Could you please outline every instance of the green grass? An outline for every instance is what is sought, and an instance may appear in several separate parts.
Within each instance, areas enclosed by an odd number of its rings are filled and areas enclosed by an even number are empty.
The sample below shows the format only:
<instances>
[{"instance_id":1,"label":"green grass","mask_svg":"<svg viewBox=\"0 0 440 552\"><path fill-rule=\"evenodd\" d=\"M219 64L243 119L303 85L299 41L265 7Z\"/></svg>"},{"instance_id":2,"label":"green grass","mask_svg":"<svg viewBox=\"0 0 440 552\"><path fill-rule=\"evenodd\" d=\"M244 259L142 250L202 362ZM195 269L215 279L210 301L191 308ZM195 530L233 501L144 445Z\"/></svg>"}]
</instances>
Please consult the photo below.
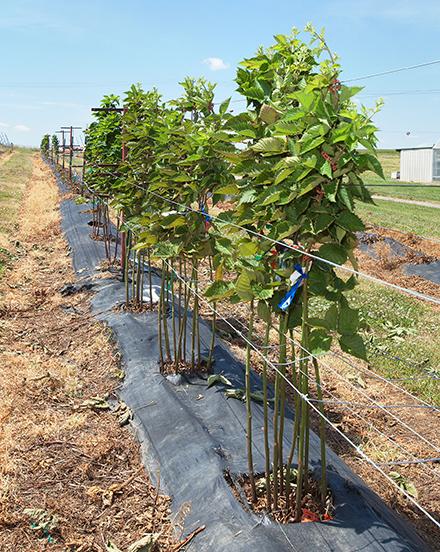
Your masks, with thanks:
<instances>
[{"instance_id":1,"label":"green grass","mask_svg":"<svg viewBox=\"0 0 440 552\"><path fill-rule=\"evenodd\" d=\"M440 188L437 188L427 185L422 188L417 188L413 187L409 188L402 188L398 186L390 184L383 187L369 187L369 190L372 195L378 195L413 200L432 202L440 204Z\"/></svg>"},{"instance_id":2,"label":"green grass","mask_svg":"<svg viewBox=\"0 0 440 552\"><path fill-rule=\"evenodd\" d=\"M400 165L400 153L394 150L378 150L378 158L382 165L386 179L385 181L371 171L364 174L363 179L366 184L379 184L384 185L379 187L373 186L369 188L371 193L375 195L381 195L400 198L434 202L440 202L440 188L435 188L425 183L422 188L418 187L403 188L396 184L415 184L417 183L401 182L390 178L391 172L399 171Z\"/></svg>"},{"instance_id":3,"label":"green grass","mask_svg":"<svg viewBox=\"0 0 440 552\"><path fill-rule=\"evenodd\" d=\"M361 326L361 333L367 348L368 366L372 371L388 379L400 379L394 383L431 404L440 405L440 380L433 379L440 376L440 315L431 305L392 289L360 278L358 286L347 295L351 306L358 308ZM348 357L349 362L354 366L350 370L351 376L361 377L368 394L368 374L361 369L361 361ZM313 316L322 316L329 304L325 299L312 298L311 305ZM331 364L331 356L327 360ZM352 378L346 373L346 377Z\"/></svg>"},{"instance_id":4,"label":"green grass","mask_svg":"<svg viewBox=\"0 0 440 552\"><path fill-rule=\"evenodd\" d=\"M387 378L412 378L429 375L440 377L440 317L438 311L433 309L430 305L391 289L362 280L357 289L351 292L351 303L360 309L360 315L365 328L363 332L368 351L369 362L373 370ZM405 388L431 404L440 405L440 380L430 379L414 379L414 380L395 382L400 386Z\"/></svg>"},{"instance_id":5,"label":"green grass","mask_svg":"<svg viewBox=\"0 0 440 552\"><path fill-rule=\"evenodd\" d=\"M432 237L437 239L440 238L440 209L414 205L395 203L377 199L375 201L376 205L364 204L358 202L356 206L356 212L366 224L371 224L399 230L405 232L410 232L427 238Z\"/></svg>"},{"instance_id":6,"label":"green grass","mask_svg":"<svg viewBox=\"0 0 440 552\"><path fill-rule=\"evenodd\" d=\"M15 229L19 214L20 203L22 194L32 173L32 159L33 151L26 149L20 148L15 150L12 156L0 164L0 277L6 265L10 259L10 254L7 249L9 238L13 233Z\"/></svg>"},{"instance_id":7,"label":"green grass","mask_svg":"<svg viewBox=\"0 0 440 552\"><path fill-rule=\"evenodd\" d=\"M400 165L400 153L395 150L378 150L377 152L379 160L381 164L386 178L386 182L397 182L391 179L391 172L399 171ZM379 176L372 172L368 172L364 174L364 179L366 183L376 183L383 184L384 182Z\"/></svg>"}]
</instances>

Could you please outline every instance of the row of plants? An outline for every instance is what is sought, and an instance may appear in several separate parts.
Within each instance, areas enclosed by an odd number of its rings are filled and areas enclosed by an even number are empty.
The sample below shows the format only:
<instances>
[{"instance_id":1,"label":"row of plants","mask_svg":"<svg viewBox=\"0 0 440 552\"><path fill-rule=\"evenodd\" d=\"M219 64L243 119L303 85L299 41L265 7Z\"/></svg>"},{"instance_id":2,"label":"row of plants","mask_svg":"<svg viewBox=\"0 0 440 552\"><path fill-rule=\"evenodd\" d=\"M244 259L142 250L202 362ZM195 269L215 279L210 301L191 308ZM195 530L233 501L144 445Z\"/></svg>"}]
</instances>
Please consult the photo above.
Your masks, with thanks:
<instances>
[{"instance_id":1,"label":"row of plants","mask_svg":"<svg viewBox=\"0 0 440 552\"><path fill-rule=\"evenodd\" d=\"M355 267L355 232L365 228L355 213L355 201L372 202L360 174L371 170L383 176L375 151L375 127L371 120L379 106L369 112L351 100L360 89L340 83L340 65L321 34L308 26L309 41L302 40L298 32L275 36L275 43L240 63L236 76L237 90L246 102L246 109L237 115L231 111L229 99L217 105L214 95L215 86L203 79L186 78L182 83L182 96L166 103L156 89L146 91L134 84L123 99L107 95L86 134L86 187L120 214L126 247L123 260L127 304L140 305L144 300L144 273L148 274L148 302L153 309L152 265L160 268L161 283L157 304L161 370L213 370L217 310L220 303L248 309L244 398L247 412L248 489L251 503L264 502L265 510L283 513L284 519L302 519L304 498L312 484L308 474L311 418L309 397L313 393L323 414L320 368L316 356L329 350L333 343L356 357L365 358L365 348L359 333L359 314L348 302L345 294L356 286L356 277L342 278L337 266L349 262ZM260 347L264 427L265 475L257 482L254 474L251 372L255 349L255 322L265 324L264 338ZM212 304L212 339L207 352L201 344L201 300ZM320 419L321 457L320 497L324 508L328 496L325 453L325 421ZM295 416L290 428L286 414L287 391L292 385L295 390L294 404ZM276 333L276 358L267 354ZM317 300L327 306L318 312L312 307ZM207 286L199 280L200 272L211 282ZM291 447L286 451L283 443L289 434ZM268 388L274 379L273 400Z\"/></svg>"}]
</instances>

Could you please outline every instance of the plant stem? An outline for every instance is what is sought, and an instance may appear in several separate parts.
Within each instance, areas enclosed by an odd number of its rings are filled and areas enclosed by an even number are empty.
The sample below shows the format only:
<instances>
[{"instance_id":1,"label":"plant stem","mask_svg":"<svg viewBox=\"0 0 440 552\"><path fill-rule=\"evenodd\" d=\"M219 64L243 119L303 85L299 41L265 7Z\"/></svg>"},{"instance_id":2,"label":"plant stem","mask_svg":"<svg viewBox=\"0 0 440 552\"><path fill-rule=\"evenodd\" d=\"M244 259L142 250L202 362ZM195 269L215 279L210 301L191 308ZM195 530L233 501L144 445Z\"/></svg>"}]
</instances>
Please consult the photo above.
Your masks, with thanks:
<instances>
[{"instance_id":1,"label":"plant stem","mask_svg":"<svg viewBox=\"0 0 440 552\"><path fill-rule=\"evenodd\" d=\"M172 323L173 345L173 355L176 371L178 368L177 341L176 322L175 312L174 289L173 282L174 278L173 265L173 260L171 260L170 282L171 292L171 309Z\"/></svg>"},{"instance_id":2,"label":"plant stem","mask_svg":"<svg viewBox=\"0 0 440 552\"><path fill-rule=\"evenodd\" d=\"M191 343L191 365L193 369L195 366L195 350L196 328L196 307L195 296L193 303L192 320L192 324ZM191 283L191 288L197 277L194 258L193 261L193 265L191 277Z\"/></svg>"},{"instance_id":3,"label":"plant stem","mask_svg":"<svg viewBox=\"0 0 440 552\"><path fill-rule=\"evenodd\" d=\"M267 509L271 512L272 504L271 479L270 478L270 456L269 435L268 412L268 392L267 369L267 362L266 357L264 359L262 373L263 395L263 406L264 424L263 428L264 436L265 462L266 493ZM266 352L269 342L269 337L271 325L271 319L270 316L266 323L265 335L263 344Z\"/></svg>"},{"instance_id":4,"label":"plant stem","mask_svg":"<svg viewBox=\"0 0 440 552\"><path fill-rule=\"evenodd\" d=\"M215 345L216 320L216 302L213 302L213 310L211 328L211 339L208 358L207 365L207 373L212 373L213 353ZM210 275L211 281L213 280L213 276L212 257L209 257Z\"/></svg>"},{"instance_id":5,"label":"plant stem","mask_svg":"<svg viewBox=\"0 0 440 552\"><path fill-rule=\"evenodd\" d=\"M327 488L326 458L326 436L325 423L324 419L320 415L319 420L320 446L321 456L321 480L320 484L321 492L321 498L322 506L324 507L326 502ZM315 373L319 409L322 415L324 415L324 406L322 400L323 395L322 391L319 366L317 359L313 357L313 362Z\"/></svg>"},{"instance_id":6,"label":"plant stem","mask_svg":"<svg viewBox=\"0 0 440 552\"><path fill-rule=\"evenodd\" d=\"M162 371L164 363L163 347L162 328L162 323L163 301L163 291L164 287L163 282L163 277L161 283L159 302L158 305L158 335L159 345L160 363L160 367Z\"/></svg>"},{"instance_id":7,"label":"plant stem","mask_svg":"<svg viewBox=\"0 0 440 552\"><path fill-rule=\"evenodd\" d=\"M152 270L150 249L147 250L148 270L148 280L149 290L150 308L152 311L153 307L153 297L152 276Z\"/></svg>"},{"instance_id":8,"label":"plant stem","mask_svg":"<svg viewBox=\"0 0 440 552\"><path fill-rule=\"evenodd\" d=\"M126 244L125 252L124 271L125 295L126 293L126 305L129 306L130 299L129 286L129 262L131 242L130 237L130 232L127 232L125 236Z\"/></svg>"},{"instance_id":9,"label":"plant stem","mask_svg":"<svg viewBox=\"0 0 440 552\"><path fill-rule=\"evenodd\" d=\"M296 495L296 500L295 517L296 521L300 521L302 513L301 505L302 501L304 475L307 474L308 466L305 465L306 451L306 433L308 417L307 416L307 405L305 400L301 396L301 415L299 433L300 433L298 455L298 469ZM307 280L305 280L302 290L302 346L307 350L307 346L308 342L307 335L308 330L307 321L308 305ZM307 388L307 359L300 361L300 392L304 395Z\"/></svg>"},{"instance_id":10,"label":"plant stem","mask_svg":"<svg viewBox=\"0 0 440 552\"><path fill-rule=\"evenodd\" d=\"M284 432L285 412L286 390L286 382L284 378L286 373L286 367L285 365L287 357L286 344L286 336L287 322L288 314L282 314L279 329L279 344L280 348L279 355L279 371L281 372L280 387L280 408L279 431L278 444L279 442L279 459L280 481L280 494L284 489L284 467L283 448Z\"/></svg>"},{"instance_id":11,"label":"plant stem","mask_svg":"<svg viewBox=\"0 0 440 552\"><path fill-rule=\"evenodd\" d=\"M170 342L169 336L167 314L168 316L168 291L167 287L168 277L168 271L165 267L165 263L163 261L162 266L162 279L163 297L162 301L163 319L163 324L165 344L166 360L168 361L171 359ZM166 293L166 298L164 297Z\"/></svg>"},{"instance_id":12,"label":"plant stem","mask_svg":"<svg viewBox=\"0 0 440 552\"><path fill-rule=\"evenodd\" d=\"M288 510L290 507L291 481L291 468L296 445L299 423L298 410L299 406L298 395L296 392L294 400L295 404L295 414L293 428L292 442L288 458L286 464L286 488L285 490L286 506ZM295 365L295 347L293 341L293 330L289 330L289 334L291 339L291 351L292 373L293 386L297 387L297 381Z\"/></svg>"},{"instance_id":13,"label":"plant stem","mask_svg":"<svg viewBox=\"0 0 440 552\"><path fill-rule=\"evenodd\" d=\"M249 478L251 487L252 501L255 502L257 498L256 493L255 481L253 469L252 429L252 419L251 396L251 381L250 377L251 351L250 344L247 342L246 353L245 392L247 416L247 440L248 466ZM254 317L254 303L252 299L250 306L250 317L248 331L248 340L251 341L252 337Z\"/></svg>"}]
</instances>

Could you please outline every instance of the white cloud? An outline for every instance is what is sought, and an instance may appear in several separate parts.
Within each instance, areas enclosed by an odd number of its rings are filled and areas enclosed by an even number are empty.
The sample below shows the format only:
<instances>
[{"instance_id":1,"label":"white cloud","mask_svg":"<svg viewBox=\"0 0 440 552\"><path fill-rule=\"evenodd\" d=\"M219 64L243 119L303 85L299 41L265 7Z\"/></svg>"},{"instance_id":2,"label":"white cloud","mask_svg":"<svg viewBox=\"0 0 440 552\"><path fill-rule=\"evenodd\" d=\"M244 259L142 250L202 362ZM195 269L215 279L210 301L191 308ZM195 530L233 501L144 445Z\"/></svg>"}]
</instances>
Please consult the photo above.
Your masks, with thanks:
<instances>
[{"instance_id":1,"label":"white cloud","mask_svg":"<svg viewBox=\"0 0 440 552\"><path fill-rule=\"evenodd\" d=\"M27 126L22 124L18 124L13 127L14 129L15 130L19 132L29 132L31 129Z\"/></svg>"},{"instance_id":2,"label":"white cloud","mask_svg":"<svg viewBox=\"0 0 440 552\"><path fill-rule=\"evenodd\" d=\"M229 68L230 67L229 63L226 63L223 59L215 57L210 57L203 60L204 64L208 65L209 68L213 71L224 70Z\"/></svg>"},{"instance_id":3,"label":"white cloud","mask_svg":"<svg viewBox=\"0 0 440 552\"><path fill-rule=\"evenodd\" d=\"M10 125L6 123L2 122L0 122L0 128L9 128Z\"/></svg>"}]
</instances>

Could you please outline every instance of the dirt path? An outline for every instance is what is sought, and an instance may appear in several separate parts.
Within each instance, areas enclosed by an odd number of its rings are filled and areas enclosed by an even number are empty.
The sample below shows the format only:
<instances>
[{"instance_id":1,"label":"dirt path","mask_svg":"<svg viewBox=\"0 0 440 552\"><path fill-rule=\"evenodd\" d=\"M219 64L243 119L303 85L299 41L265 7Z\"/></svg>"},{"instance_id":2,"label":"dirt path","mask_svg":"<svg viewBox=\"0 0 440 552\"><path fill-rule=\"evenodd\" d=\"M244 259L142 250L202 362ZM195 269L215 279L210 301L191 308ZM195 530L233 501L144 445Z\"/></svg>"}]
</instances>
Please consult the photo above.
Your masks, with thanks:
<instances>
[{"instance_id":1,"label":"dirt path","mask_svg":"<svg viewBox=\"0 0 440 552\"><path fill-rule=\"evenodd\" d=\"M35 155L32 159L32 175L21 206L19 229L10 237L10 248L16 259L9 264L0 283L0 551L35 552L46 550L85 552L116 550L126 551L131 544L147 534L160 533L158 550L172 551L175 545L169 514L169 499L153 487L141 464L139 447L128 429L120 425L129 414L121 404L119 412L114 411L118 401L113 393L122 376L118 354L113 347L107 330L89 315L89 293L83 292L64 297L59 291L63 284L74 281L66 244L60 231L59 194L54 180L43 163ZM110 541L118 548L107 548Z\"/></svg>"},{"instance_id":2,"label":"dirt path","mask_svg":"<svg viewBox=\"0 0 440 552\"><path fill-rule=\"evenodd\" d=\"M392 197L379 195L372 195L373 199L378 200L383 200L398 203L414 205L425 207L434 208L440 209L440 203L432 202L428 202L417 200L412 200Z\"/></svg>"}]
</instances>

